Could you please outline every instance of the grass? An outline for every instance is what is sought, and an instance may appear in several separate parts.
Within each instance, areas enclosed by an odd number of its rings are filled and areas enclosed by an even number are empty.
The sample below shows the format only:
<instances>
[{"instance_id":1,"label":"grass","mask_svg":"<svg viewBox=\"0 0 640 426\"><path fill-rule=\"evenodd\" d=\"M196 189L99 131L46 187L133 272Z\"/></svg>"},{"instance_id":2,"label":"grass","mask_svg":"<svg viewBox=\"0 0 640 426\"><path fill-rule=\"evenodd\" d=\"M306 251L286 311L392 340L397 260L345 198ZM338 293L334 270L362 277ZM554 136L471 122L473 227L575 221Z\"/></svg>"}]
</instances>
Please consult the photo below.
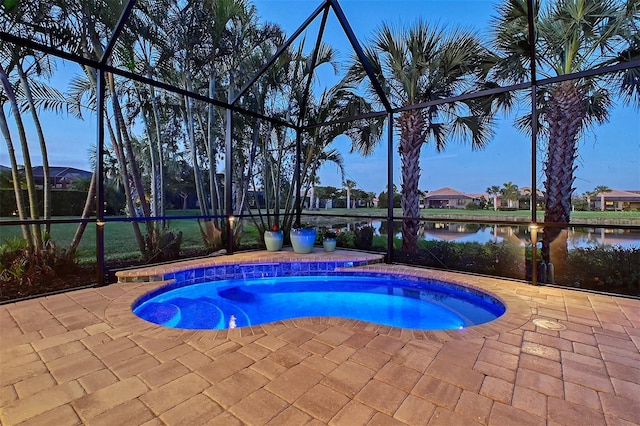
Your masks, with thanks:
<instances>
[{"instance_id":1,"label":"grass","mask_svg":"<svg viewBox=\"0 0 640 426\"><path fill-rule=\"evenodd\" d=\"M125 222L108 222L105 226L105 260L112 260L131 259L141 256L134 236L132 224ZM196 220L182 220L180 221L171 221L169 225L171 230L182 231L183 235L182 249L195 249L203 247L199 229ZM81 264L94 263L96 250L96 226L92 223L88 223L78 249L79 260ZM58 247L64 248L69 246L77 229L77 224L55 224L51 226L52 239ZM22 238L20 226L0 226L0 241L14 237ZM140 229L145 233L144 226Z\"/></svg>"},{"instance_id":2,"label":"grass","mask_svg":"<svg viewBox=\"0 0 640 426\"><path fill-rule=\"evenodd\" d=\"M133 234L132 224L124 222L108 222L105 226L105 260L134 259L141 256ZM525 210L515 211L423 209L420 214L425 217L436 217L444 215L477 218L488 218L503 219L507 218L511 220L528 221L531 213ZM387 210L379 208L368 208L348 209L344 208L305 212L315 215L315 223L320 226L332 226L336 221L329 216L341 215L386 217ZM203 245L197 221L193 219L168 221L169 229L183 232L182 250L201 249ZM86 229L79 247L79 259L81 263L95 263L96 241L96 225L89 223ZM637 220L640 225L640 212L593 212L573 212L571 217L577 221L588 219L595 220L625 219ZM68 247L77 228L77 224L54 224L51 228L52 238L59 247ZM257 244L260 239L256 228L248 221L243 231L241 244L253 246ZM1 226L0 220L0 242L12 237L21 238L20 227L15 225ZM166 213L171 216L180 216L199 215L198 211L192 210L176 210ZM394 215L401 216L401 209L394 209ZM542 220L542 212L539 212L539 220ZM318 215L326 215L330 218L323 218ZM339 221L348 221L347 217ZM141 232L145 233L143 225ZM385 247L386 243L380 245Z\"/></svg>"}]
</instances>

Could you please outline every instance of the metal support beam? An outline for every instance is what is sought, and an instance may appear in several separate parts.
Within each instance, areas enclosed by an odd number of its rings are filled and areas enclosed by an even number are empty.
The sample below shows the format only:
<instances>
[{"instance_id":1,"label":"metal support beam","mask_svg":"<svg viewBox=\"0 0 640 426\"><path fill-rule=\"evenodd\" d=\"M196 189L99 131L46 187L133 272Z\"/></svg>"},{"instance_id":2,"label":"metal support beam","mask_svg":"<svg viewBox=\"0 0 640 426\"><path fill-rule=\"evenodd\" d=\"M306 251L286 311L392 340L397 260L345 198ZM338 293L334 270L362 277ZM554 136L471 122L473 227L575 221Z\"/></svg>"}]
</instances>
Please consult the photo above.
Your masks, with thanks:
<instances>
[{"instance_id":1,"label":"metal support beam","mask_svg":"<svg viewBox=\"0 0 640 426\"><path fill-rule=\"evenodd\" d=\"M386 112L391 112L393 109L380 83L377 78L373 69L353 31L350 24L337 0L329 0L329 1L344 32L362 65L370 80L372 85L385 109Z\"/></svg>"},{"instance_id":2,"label":"metal support beam","mask_svg":"<svg viewBox=\"0 0 640 426\"><path fill-rule=\"evenodd\" d=\"M537 187L536 183L537 177L537 136L538 130L537 109L536 58L535 33L535 13L533 0L527 0L528 16L528 34L530 50L529 52L531 79L531 114L532 118L531 123L532 128L531 135L531 196L530 200L531 218L531 227L530 227L532 247L532 272L531 277L532 281L532 285L537 285L537 238L538 234L537 215Z\"/></svg>"},{"instance_id":3,"label":"metal support beam","mask_svg":"<svg viewBox=\"0 0 640 426\"><path fill-rule=\"evenodd\" d=\"M106 83L103 71L97 69L97 92L96 96L97 108L97 147L95 175L96 207L96 265L97 283L99 287L105 285L105 262L104 237L104 202L105 198L104 193L104 120L106 112L105 107L105 93Z\"/></svg>"},{"instance_id":4,"label":"metal support beam","mask_svg":"<svg viewBox=\"0 0 640 426\"><path fill-rule=\"evenodd\" d=\"M301 161L302 151L301 146L302 142L301 129L296 129L296 154L294 174L294 182L296 194L295 195L295 223L299 225L301 221L301 217L302 207L300 198L301 186Z\"/></svg>"},{"instance_id":5,"label":"metal support beam","mask_svg":"<svg viewBox=\"0 0 640 426\"><path fill-rule=\"evenodd\" d=\"M225 214L228 222L226 223L228 231L227 238L227 254L233 254L234 247L233 234L233 206L233 200L232 157L232 142L233 136L232 132L233 128L233 111L227 107L226 112L225 147L225 186L224 190L225 204Z\"/></svg>"},{"instance_id":6,"label":"metal support beam","mask_svg":"<svg viewBox=\"0 0 640 426\"><path fill-rule=\"evenodd\" d=\"M118 37L124 28L134 7L138 0L129 0L122 11L122 12L114 29L106 47L100 60L100 63L104 65L106 64L117 42Z\"/></svg>"},{"instance_id":7,"label":"metal support beam","mask_svg":"<svg viewBox=\"0 0 640 426\"><path fill-rule=\"evenodd\" d=\"M303 125L308 108L307 106L309 97L311 84L313 80L314 71L317 64L317 59L325 28L329 10L327 6L324 11L316 42L312 56L312 60L310 70L305 88L303 94L302 103L300 107L300 113L298 119L298 128Z\"/></svg>"},{"instance_id":8,"label":"metal support beam","mask_svg":"<svg viewBox=\"0 0 640 426\"><path fill-rule=\"evenodd\" d=\"M59 58L114 74L143 84L152 86L173 93L189 97L210 104L245 114L248 116L263 119L269 122L284 126L288 128L295 128L295 125L280 119L266 116L255 112L214 99L208 97L199 93L191 92L182 88L148 78L126 70L107 65L104 65L97 61L89 59L38 43L31 40L16 36L0 30L0 40L5 41L23 46L46 53Z\"/></svg>"},{"instance_id":9,"label":"metal support beam","mask_svg":"<svg viewBox=\"0 0 640 426\"><path fill-rule=\"evenodd\" d=\"M287 40L282 46L280 46L274 54L239 92L237 96L231 101L231 105L235 105L237 102L246 92L264 73L293 42L315 19L323 9L328 9L328 1L324 1L300 26Z\"/></svg>"},{"instance_id":10,"label":"metal support beam","mask_svg":"<svg viewBox=\"0 0 640 426\"><path fill-rule=\"evenodd\" d=\"M394 151L393 146L393 134L394 114L389 112L387 120L388 131L387 134L387 154L388 158L387 171L388 172L387 179L387 193L388 197L387 218L387 250L386 263L391 264L393 263L393 252L394 248L393 243L394 236L393 223L394 216L393 209L393 158Z\"/></svg>"}]
</instances>

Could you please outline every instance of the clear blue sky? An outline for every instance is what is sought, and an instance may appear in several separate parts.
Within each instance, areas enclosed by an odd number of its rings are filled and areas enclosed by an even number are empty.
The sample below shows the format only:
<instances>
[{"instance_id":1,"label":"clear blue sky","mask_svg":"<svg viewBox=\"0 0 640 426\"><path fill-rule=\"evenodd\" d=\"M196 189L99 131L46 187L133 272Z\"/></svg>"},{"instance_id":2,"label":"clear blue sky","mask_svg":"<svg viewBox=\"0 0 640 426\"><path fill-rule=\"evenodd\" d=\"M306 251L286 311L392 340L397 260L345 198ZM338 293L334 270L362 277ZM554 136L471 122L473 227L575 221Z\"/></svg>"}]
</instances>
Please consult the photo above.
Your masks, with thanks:
<instances>
[{"instance_id":1,"label":"clear blue sky","mask_svg":"<svg viewBox=\"0 0 640 426\"><path fill-rule=\"evenodd\" d=\"M429 144L423 147L421 159L422 170L420 189L433 190L446 186L470 193L481 193L489 186L511 181L520 186L529 186L531 181L530 162L531 147L529 138L512 128L513 119L526 111L515 111L511 116L501 117L493 140L484 151L472 152L469 146L450 144L445 152L437 154ZM579 194L600 185L623 190L640 190L640 118L637 110L629 106L614 108L610 122L588 133L580 143L575 185ZM494 13L494 1L470 0L465 1L407 0L341 0L341 4L358 38L364 44L381 22L410 23L421 17L430 22L474 28L481 32L486 31L490 18ZM70 166L89 169L89 150L95 142L95 116L88 115L83 123L71 117L62 117L44 113L44 125L49 147L50 164L54 166ZM349 154L349 142L344 138L336 140L335 145L344 155L347 178L356 181L359 188L377 193L386 189L386 147L383 143L371 157L363 158L359 155ZM266 20L279 23L290 35L321 2L312 0L254 0L260 16ZM324 41L339 50L344 66L352 50L331 12ZM334 165L326 165L320 171L321 185L342 186ZM59 66L57 81L67 81L70 75L78 73L80 68L73 63ZM29 137L32 142L32 161L34 165L42 164L37 153L37 140L34 131L29 129ZM400 162L394 145L394 172L396 185L400 185ZM539 151L539 165L537 175L537 186L541 189L543 181L542 171L543 153ZM311 47L317 33L319 18L309 31L307 45ZM9 165L6 144L0 145L0 164ZM321 84L329 85L334 82L324 70ZM18 145L17 135L14 131L14 145Z\"/></svg>"},{"instance_id":2,"label":"clear blue sky","mask_svg":"<svg viewBox=\"0 0 640 426\"><path fill-rule=\"evenodd\" d=\"M489 186L502 184L511 181L520 186L531 186L531 145L530 138L512 128L513 119L527 111L514 111L512 115L499 118L499 126L491 143L482 151L472 152L469 146L451 143L445 152L437 154L430 144L423 147L421 159L422 171L420 189L433 190L446 186L470 193L481 193ZM580 143L575 185L579 194L601 185L606 185L615 189L640 190L640 118L637 110L629 106L614 108L610 122L588 133ZM485 35L498 0L341 0L340 3L361 44L365 44L382 22L411 24L420 17L431 23L472 28ZM372 157L365 158L349 153L349 142L344 138L334 143L344 154L347 178L355 180L362 189L378 193L386 189L386 145L381 145ZM320 2L305 0L254 0L260 15L266 20L278 23L290 34L314 11ZM352 51L334 16L330 13L324 41L338 49L345 64ZM326 165L320 171L321 185L342 186L335 165ZM537 186L541 189L543 182L542 165L545 153L539 151L538 156ZM394 169L395 183L400 187L400 160L395 146ZM307 38L313 41L319 24L310 28Z\"/></svg>"}]
</instances>

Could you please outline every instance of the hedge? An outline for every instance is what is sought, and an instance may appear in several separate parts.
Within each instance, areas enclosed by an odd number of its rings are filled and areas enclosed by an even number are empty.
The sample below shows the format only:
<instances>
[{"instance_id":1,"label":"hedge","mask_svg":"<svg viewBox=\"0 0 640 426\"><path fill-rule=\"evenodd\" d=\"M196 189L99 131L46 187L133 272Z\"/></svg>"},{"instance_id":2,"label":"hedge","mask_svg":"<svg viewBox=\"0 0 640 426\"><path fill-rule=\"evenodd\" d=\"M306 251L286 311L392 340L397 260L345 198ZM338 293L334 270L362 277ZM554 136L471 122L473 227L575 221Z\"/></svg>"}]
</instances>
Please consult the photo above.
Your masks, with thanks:
<instances>
[{"instance_id":1,"label":"hedge","mask_svg":"<svg viewBox=\"0 0 640 426\"><path fill-rule=\"evenodd\" d=\"M87 196L87 191L63 190L51 190L52 208L52 216L81 216ZM13 189L0 189L0 216L7 217L12 216L17 209L15 198L15 194ZM43 191L38 189L37 194L39 213L41 216L43 212ZM23 190L23 199L28 212L28 195L27 190Z\"/></svg>"}]
</instances>

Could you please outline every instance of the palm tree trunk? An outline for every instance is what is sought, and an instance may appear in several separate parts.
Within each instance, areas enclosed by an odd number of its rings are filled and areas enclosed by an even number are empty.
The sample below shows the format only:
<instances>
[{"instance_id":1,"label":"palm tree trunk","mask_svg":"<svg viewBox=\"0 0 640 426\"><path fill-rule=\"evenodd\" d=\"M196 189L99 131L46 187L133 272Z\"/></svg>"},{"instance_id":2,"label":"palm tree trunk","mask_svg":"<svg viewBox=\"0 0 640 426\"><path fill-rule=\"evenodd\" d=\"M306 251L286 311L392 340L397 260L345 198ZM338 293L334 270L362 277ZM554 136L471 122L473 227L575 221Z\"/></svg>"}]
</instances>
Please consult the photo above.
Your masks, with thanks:
<instances>
[{"instance_id":1,"label":"palm tree trunk","mask_svg":"<svg viewBox=\"0 0 640 426\"><path fill-rule=\"evenodd\" d=\"M134 154L132 145L122 112L118 94L116 93L113 80L111 82L111 95L113 111L116 122L116 127L121 135L123 144L124 151L131 169L131 179L140 199L140 204L142 211L144 217L149 217L150 213L149 205L146 199L145 194L146 191L142 182L141 173Z\"/></svg>"},{"instance_id":2,"label":"palm tree trunk","mask_svg":"<svg viewBox=\"0 0 640 426\"><path fill-rule=\"evenodd\" d=\"M114 152L119 165L119 169L120 177L125 194L125 201L127 205L127 209L130 215L135 214L135 206L132 197L131 188L128 182L126 161L121 141L116 134L109 119L104 125L107 128ZM142 234L138 222L131 222L136 242L143 257L147 258L146 249L146 245ZM95 69L85 65L84 69L91 83L93 90L97 92L97 81ZM80 224L74 237L75 238L81 239L85 228ZM85 204L85 208L88 202L92 202L91 198ZM96 161L103 161L99 157ZM97 208L104 208L104 206L97 206ZM85 212L82 213L84 217Z\"/></svg>"},{"instance_id":3,"label":"palm tree trunk","mask_svg":"<svg viewBox=\"0 0 640 426\"><path fill-rule=\"evenodd\" d=\"M579 90L572 82L568 81L556 86L550 93L550 98L547 105L548 109L549 137L547 157L545 167L545 184L546 197L544 221L548 223L557 223L566 224L570 223L571 200L574 178L574 161L576 157L578 137L582 129L584 117L586 113L582 104L583 96ZM542 244L542 256L545 263L553 262L556 272L561 272L566 262L567 252L563 254L557 251L556 259L551 257L551 244L560 234L562 228L545 228Z\"/></svg>"},{"instance_id":4,"label":"palm tree trunk","mask_svg":"<svg viewBox=\"0 0 640 426\"><path fill-rule=\"evenodd\" d=\"M43 219L51 219L51 188L48 155L46 143L44 135L34 102L30 85L22 67L22 63L18 61L17 69L20 80L24 87L25 93L29 106L38 137L42 157L43 177ZM51 225L48 222L45 226L46 235L50 235L50 229Z\"/></svg>"},{"instance_id":5,"label":"palm tree trunk","mask_svg":"<svg viewBox=\"0 0 640 426\"><path fill-rule=\"evenodd\" d=\"M195 133L193 127L193 118L191 100L185 97L184 101L186 109L185 118L185 124L187 127L188 131L187 131L190 144L189 148L194 174L197 198L199 203L200 214L204 216L209 215L208 206L202 180L202 175L197 156L197 146L195 138Z\"/></svg>"},{"instance_id":6,"label":"palm tree trunk","mask_svg":"<svg viewBox=\"0 0 640 426\"><path fill-rule=\"evenodd\" d=\"M18 213L18 217L22 220L27 219L26 209L24 203L22 189L20 183L20 176L18 172L18 166L16 156L6 118L3 108L0 108L0 130L4 137L7 144L10 161L14 191ZM33 241L30 228L26 225L21 225L22 234L24 239L28 242L30 248L32 247Z\"/></svg>"},{"instance_id":7,"label":"palm tree trunk","mask_svg":"<svg viewBox=\"0 0 640 426\"><path fill-rule=\"evenodd\" d=\"M423 140L422 135L425 124L424 117L417 111L410 111L401 113L399 120L401 130L399 151L401 160L402 180L402 193L401 204L404 217L419 217L420 213L419 206L419 192L420 169L419 160ZM414 219L404 219L402 225L402 251L409 254L417 253L417 249L419 221ZM388 202L394 202L391 195Z\"/></svg>"},{"instance_id":8,"label":"palm tree trunk","mask_svg":"<svg viewBox=\"0 0 640 426\"><path fill-rule=\"evenodd\" d=\"M156 214L162 217L165 217L165 177L163 147L162 143L161 122L159 108L154 86L150 86L151 101L154 121L155 122L156 142L157 165L156 171L157 175L157 191L156 191L158 198L156 201ZM164 228L166 222L162 222Z\"/></svg>"},{"instance_id":9,"label":"palm tree trunk","mask_svg":"<svg viewBox=\"0 0 640 426\"><path fill-rule=\"evenodd\" d=\"M10 102L12 113L13 113L20 140L24 163L24 169L27 186L31 219L38 219L38 203L36 190L26 133L22 117L15 94L3 67L0 64L0 77L7 96ZM42 248L42 238L41 229L39 224L32 224L33 239L32 243L39 252Z\"/></svg>"},{"instance_id":10,"label":"palm tree trunk","mask_svg":"<svg viewBox=\"0 0 640 426\"><path fill-rule=\"evenodd\" d=\"M217 151L215 133L215 106L212 104L208 104L207 119L207 152L209 163L209 191L211 199L211 208L214 215L220 214L220 195L218 187L217 174ZM209 97L215 100L216 80L215 67L212 66L209 82Z\"/></svg>"},{"instance_id":11,"label":"palm tree trunk","mask_svg":"<svg viewBox=\"0 0 640 426\"><path fill-rule=\"evenodd\" d=\"M88 192L87 196L81 217L84 219L89 218L91 210L95 205L94 200L96 189L96 180L97 173L94 171L92 175ZM71 242L68 252L70 256L74 255L80 243L88 222L81 222L78 226ZM104 208L101 206L97 206L97 208Z\"/></svg>"}]
</instances>

